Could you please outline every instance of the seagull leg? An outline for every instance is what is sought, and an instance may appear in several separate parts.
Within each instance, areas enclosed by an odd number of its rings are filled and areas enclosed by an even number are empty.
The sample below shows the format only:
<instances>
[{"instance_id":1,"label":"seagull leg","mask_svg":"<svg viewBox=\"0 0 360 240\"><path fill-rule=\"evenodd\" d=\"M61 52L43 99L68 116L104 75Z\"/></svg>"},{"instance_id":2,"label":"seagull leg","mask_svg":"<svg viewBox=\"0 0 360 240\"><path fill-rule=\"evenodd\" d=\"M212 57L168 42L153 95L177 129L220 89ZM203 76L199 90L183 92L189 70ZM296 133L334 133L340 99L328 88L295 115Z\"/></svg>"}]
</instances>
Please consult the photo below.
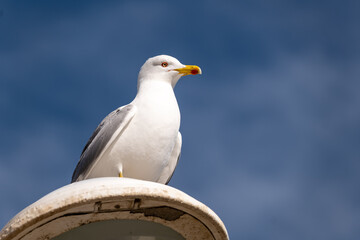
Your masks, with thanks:
<instances>
[{"instance_id":1,"label":"seagull leg","mask_svg":"<svg viewBox=\"0 0 360 240\"><path fill-rule=\"evenodd\" d=\"M123 167L121 163L120 162L117 166L117 169L119 174L117 175L121 178L124 177L123 172Z\"/></svg>"}]
</instances>

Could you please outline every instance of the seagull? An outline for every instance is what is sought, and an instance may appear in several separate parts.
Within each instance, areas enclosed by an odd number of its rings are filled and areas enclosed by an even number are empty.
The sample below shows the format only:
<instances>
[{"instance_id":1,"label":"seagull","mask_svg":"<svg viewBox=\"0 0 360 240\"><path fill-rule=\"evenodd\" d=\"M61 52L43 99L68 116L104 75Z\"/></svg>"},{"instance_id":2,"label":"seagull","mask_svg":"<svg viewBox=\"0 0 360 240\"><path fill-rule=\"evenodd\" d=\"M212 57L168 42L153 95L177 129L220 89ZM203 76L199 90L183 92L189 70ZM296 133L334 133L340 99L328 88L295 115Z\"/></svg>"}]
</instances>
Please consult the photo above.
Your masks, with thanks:
<instances>
[{"instance_id":1,"label":"seagull","mask_svg":"<svg viewBox=\"0 0 360 240\"><path fill-rule=\"evenodd\" d=\"M175 58L167 55L160 55L148 59L141 68L138 77L137 94L133 101L127 105L118 108L109 114L97 127L83 149L80 159L73 173L71 182L100 177L124 177L156 182L166 184L170 181L180 156L182 141L181 133L179 132L180 124L180 110L173 89L181 76L201 74L201 69L194 65L184 65Z\"/></svg>"}]
</instances>

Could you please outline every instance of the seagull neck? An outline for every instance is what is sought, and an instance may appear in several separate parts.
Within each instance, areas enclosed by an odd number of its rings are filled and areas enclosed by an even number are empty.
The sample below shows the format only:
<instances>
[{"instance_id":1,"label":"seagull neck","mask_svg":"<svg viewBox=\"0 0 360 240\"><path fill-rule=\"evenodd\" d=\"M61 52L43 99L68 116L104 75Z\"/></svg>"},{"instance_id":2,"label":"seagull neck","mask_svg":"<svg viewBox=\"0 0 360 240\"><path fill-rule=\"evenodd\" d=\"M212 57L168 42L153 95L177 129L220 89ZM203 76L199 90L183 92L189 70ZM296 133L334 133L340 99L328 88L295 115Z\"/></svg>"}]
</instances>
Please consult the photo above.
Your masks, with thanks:
<instances>
[{"instance_id":1,"label":"seagull neck","mask_svg":"<svg viewBox=\"0 0 360 240\"><path fill-rule=\"evenodd\" d=\"M168 92L168 91L173 92L173 88L170 83L163 81L159 80L159 81L154 80L150 80L148 81L142 81L138 86L138 91L137 95L147 94L151 94L152 93L156 94L163 91Z\"/></svg>"},{"instance_id":2,"label":"seagull neck","mask_svg":"<svg viewBox=\"0 0 360 240\"><path fill-rule=\"evenodd\" d=\"M174 100L176 101L175 95L172 87L170 83L163 81L157 81L151 80L149 81L145 81L141 82L138 87L138 91L134 101L139 103L148 102L160 102L164 101L166 102L170 100Z\"/></svg>"}]
</instances>

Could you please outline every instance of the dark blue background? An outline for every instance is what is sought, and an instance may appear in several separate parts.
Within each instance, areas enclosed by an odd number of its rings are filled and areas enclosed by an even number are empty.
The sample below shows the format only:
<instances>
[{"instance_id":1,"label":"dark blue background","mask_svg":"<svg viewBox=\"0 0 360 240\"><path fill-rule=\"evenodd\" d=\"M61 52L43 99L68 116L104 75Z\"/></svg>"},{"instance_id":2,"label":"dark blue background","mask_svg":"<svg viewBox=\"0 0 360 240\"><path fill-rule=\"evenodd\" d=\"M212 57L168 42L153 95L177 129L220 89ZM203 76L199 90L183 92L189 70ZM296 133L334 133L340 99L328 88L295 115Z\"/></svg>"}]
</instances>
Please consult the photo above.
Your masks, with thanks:
<instances>
[{"instance_id":1,"label":"dark blue background","mask_svg":"<svg viewBox=\"0 0 360 240\"><path fill-rule=\"evenodd\" d=\"M203 69L203 75L182 77L175 90L182 114L181 131L183 135L182 156L170 185L182 190L212 208L224 222L232 239L360 239L360 1L261 1L240 1L0 1L0 226L4 225L18 212L51 191L68 184L84 144L99 122L112 110L131 101L135 95L138 70L147 58L160 54L172 55L185 64L197 64Z\"/></svg>"}]
</instances>

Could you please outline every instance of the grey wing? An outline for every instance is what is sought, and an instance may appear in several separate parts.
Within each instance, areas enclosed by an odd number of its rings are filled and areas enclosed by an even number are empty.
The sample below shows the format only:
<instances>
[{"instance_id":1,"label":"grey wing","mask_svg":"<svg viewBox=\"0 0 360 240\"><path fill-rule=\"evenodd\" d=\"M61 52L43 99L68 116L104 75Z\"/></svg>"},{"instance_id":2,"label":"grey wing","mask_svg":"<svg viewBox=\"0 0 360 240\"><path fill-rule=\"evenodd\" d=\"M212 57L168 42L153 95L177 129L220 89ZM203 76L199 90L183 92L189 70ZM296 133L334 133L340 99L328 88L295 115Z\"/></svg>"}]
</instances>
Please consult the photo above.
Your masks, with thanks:
<instances>
[{"instance_id":1,"label":"grey wing","mask_svg":"<svg viewBox=\"0 0 360 240\"><path fill-rule=\"evenodd\" d=\"M95 163L97 159L109 144L115 132L120 133L127 125L135 114L136 107L130 104L119 108L109 114L98 126L89 139L85 146L83 150L79 161L73 173L71 182L82 180L86 174L92 167Z\"/></svg>"},{"instance_id":2,"label":"grey wing","mask_svg":"<svg viewBox=\"0 0 360 240\"><path fill-rule=\"evenodd\" d=\"M164 170L158 182L166 184L168 184L174 173L175 169L177 165L181 154L182 138L181 134L179 131L178 134L172 153L170 159L169 164Z\"/></svg>"}]
</instances>

